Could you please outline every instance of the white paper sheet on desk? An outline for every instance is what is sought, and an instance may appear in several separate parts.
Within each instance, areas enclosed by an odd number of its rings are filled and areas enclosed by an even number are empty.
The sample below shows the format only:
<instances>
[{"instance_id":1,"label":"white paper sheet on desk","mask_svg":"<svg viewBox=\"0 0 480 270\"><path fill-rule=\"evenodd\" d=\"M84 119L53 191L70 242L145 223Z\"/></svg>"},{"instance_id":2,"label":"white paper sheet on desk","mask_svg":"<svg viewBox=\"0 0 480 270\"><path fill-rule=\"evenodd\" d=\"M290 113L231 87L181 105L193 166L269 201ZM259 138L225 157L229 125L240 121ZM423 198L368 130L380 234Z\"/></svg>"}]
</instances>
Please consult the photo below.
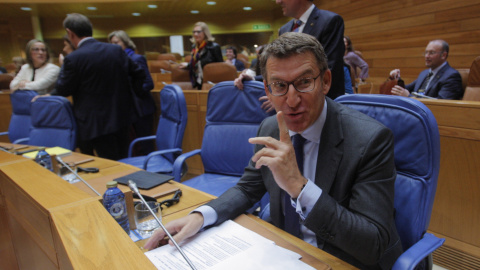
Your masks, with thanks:
<instances>
[{"instance_id":1,"label":"white paper sheet on desk","mask_svg":"<svg viewBox=\"0 0 480 270\"><path fill-rule=\"evenodd\" d=\"M274 242L263 237L243 227L232 221L227 221L217 227L211 228L198 234L190 239L180 244L183 250L198 270L203 269L227 269L231 270L238 269L276 269L315 269L299 260L302 257L298 254L278 246ZM173 246L167 245L145 253L147 256L158 269L191 269L180 253Z\"/></svg>"}]
</instances>

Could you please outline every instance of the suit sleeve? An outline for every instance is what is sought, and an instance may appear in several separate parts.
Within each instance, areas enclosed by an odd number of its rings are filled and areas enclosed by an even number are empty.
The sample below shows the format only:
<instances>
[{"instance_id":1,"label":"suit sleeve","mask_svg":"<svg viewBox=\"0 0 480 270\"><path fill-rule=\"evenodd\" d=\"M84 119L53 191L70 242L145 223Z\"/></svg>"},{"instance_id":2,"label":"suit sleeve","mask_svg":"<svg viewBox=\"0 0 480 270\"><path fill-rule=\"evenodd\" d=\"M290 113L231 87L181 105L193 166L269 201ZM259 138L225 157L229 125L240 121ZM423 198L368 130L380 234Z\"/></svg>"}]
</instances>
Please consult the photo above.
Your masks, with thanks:
<instances>
[{"instance_id":1,"label":"suit sleeve","mask_svg":"<svg viewBox=\"0 0 480 270\"><path fill-rule=\"evenodd\" d=\"M146 96L150 92L148 91L144 91L143 85L146 77L146 73L145 70L140 66L142 65L137 65L132 59L125 54L124 55L128 64L128 75L129 73L132 88L137 96L142 97ZM148 71L148 66L147 69Z\"/></svg>"},{"instance_id":2,"label":"suit sleeve","mask_svg":"<svg viewBox=\"0 0 480 270\"><path fill-rule=\"evenodd\" d=\"M135 62L143 70L145 74L145 79L143 83L143 91L147 93L154 88L154 84L151 76L150 73L146 60L143 56L139 55Z\"/></svg>"},{"instance_id":3,"label":"suit sleeve","mask_svg":"<svg viewBox=\"0 0 480 270\"><path fill-rule=\"evenodd\" d=\"M410 93L414 91L416 82L418 81L416 80L411 83L405 86L405 90L406 88Z\"/></svg>"},{"instance_id":4,"label":"suit sleeve","mask_svg":"<svg viewBox=\"0 0 480 270\"><path fill-rule=\"evenodd\" d=\"M52 95L69 96L74 94L77 90L80 84L79 79L78 73L75 69L74 60L67 56L64 60L64 63L61 68L57 81L56 87L52 93Z\"/></svg>"},{"instance_id":5,"label":"suit sleeve","mask_svg":"<svg viewBox=\"0 0 480 270\"><path fill-rule=\"evenodd\" d=\"M223 58L220 46L216 45L215 47L214 45L213 52L213 61L211 62L222 62L224 61Z\"/></svg>"},{"instance_id":6,"label":"suit sleeve","mask_svg":"<svg viewBox=\"0 0 480 270\"><path fill-rule=\"evenodd\" d=\"M393 136L390 130L383 128L377 130L361 149L360 158L355 171L354 180L351 184L351 196L339 201L330 196L328 192L323 192L306 219L304 225L315 233L317 237L327 242L332 246L349 254L366 265L376 264L387 248L392 237L390 233L393 223L393 204L394 184L396 176L393 153ZM336 177L343 177L338 175Z\"/></svg>"},{"instance_id":7,"label":"suit sleeve","mask_svg":"<svg viewBox=\"0 0 480 270\"><path fill-rule=\"evenodd\" d=\"M462 80L460 74L457 72L453 72L444 80L441 83L440 89L438 93L438 98L441 99L449 99L456 100L461 99L463 95Z\"/></svg>"}]
</instances>

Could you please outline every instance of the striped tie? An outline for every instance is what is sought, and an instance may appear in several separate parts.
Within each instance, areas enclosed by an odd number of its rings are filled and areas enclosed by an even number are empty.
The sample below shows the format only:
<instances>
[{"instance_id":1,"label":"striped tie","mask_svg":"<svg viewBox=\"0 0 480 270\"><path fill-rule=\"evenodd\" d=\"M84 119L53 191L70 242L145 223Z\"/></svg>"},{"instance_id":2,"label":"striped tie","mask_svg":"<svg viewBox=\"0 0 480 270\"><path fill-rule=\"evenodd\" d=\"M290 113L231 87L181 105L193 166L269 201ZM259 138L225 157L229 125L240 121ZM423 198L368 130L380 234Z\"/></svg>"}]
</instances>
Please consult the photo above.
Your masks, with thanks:
<instances>
[{"instance_id":1,"label":"striped tie","mask_svg":"<svg viewBox=\"0 0 480 270\"><path fill-rule=\"evenodd\" d=\"M302 21L300 20L296 20L292 28L292 32L299 32L299 27L302 25Z\"/></svg>"}]
</instances>

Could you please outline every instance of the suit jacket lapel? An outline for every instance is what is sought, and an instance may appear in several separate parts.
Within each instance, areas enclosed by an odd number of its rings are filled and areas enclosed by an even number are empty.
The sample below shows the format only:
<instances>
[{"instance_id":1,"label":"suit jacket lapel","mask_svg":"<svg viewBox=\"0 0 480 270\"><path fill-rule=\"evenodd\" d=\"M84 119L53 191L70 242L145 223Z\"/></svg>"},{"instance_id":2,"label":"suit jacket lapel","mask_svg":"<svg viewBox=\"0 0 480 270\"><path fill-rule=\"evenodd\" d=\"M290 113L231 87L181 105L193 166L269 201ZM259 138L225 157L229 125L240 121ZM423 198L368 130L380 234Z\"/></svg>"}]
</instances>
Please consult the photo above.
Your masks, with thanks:
<instances>
[{"instance_id":1,"label":"suit jacket lapel","mask_svg":"<svg viewBox=\"0 0 480 270\"><path fill-rule=\"evenodd\" d=\"M317 13L318 9L315 7L309 17L304 27L303 32L303 33L315 36L315 37L318 36L318 34L314 32L320 28L317 26L316 26L319 16ZM292 24L293 26L293 21Z\"/></svg>"},{"instance_id":2,"label":"suit jacket lapel","mask_svg":"<svg viewBox=\"0 0 480 270\"><path fill-rule=\"evenodd\" d=\"M447 63L439 70L431 80L428 86L428 88L425 94L427 94L430 90L435 88L437 83L438 83L439 79L442 77L445 72L449 67L448 63Z\"/></svg>"},{"instance_id":3,"label":"suit jacket lapel","mask_svg":"<svg viewBox=\"0 0 480 270\"><path fill-rule=\"evenodd\" d=\"M327 119L323 128L317 161L315 183L324 191L328 193L335 179L336 174L343 155L342 146L341 142L343 141L343 132L341 126L341 121L339 117L337 104L327 97Z\"/></svg>"}]
</instances>

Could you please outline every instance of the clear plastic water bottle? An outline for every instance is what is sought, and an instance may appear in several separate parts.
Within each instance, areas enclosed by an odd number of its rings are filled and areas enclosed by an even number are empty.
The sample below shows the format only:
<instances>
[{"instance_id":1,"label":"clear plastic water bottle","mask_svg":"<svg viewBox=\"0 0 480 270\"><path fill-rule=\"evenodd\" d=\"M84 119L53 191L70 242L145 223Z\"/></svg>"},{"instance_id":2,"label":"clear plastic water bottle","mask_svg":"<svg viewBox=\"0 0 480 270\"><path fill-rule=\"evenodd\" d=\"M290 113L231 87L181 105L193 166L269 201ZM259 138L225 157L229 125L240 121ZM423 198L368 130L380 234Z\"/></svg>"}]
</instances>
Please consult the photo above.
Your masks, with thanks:
<instances>
[{"instance_id":1,"label":"clear plastic water bottle","mask_svg":"<svg viewBox=\"0 0 480 270\"><path fill-rule=\"evenodd\" d=\"M117 186L117 181L111 181L107 183L107 189L103 196L103 204L106 209L125 231L129 235L130 229L127 210L125 200L125 196L121 190Z\"/></svg>"},{"instance_id":2,"label":"clear plastic water bottle","mask_svg":"<svg viewBox=\"0 0 480 270\"><path fill-rule=\"evenodd\" d=\"M51 157L45 150L45 148L41 148L38 152L35 158L35 162L36 162L47 169L51 171L53 171L52 161Z\"/></svg>"}]
</instances>

